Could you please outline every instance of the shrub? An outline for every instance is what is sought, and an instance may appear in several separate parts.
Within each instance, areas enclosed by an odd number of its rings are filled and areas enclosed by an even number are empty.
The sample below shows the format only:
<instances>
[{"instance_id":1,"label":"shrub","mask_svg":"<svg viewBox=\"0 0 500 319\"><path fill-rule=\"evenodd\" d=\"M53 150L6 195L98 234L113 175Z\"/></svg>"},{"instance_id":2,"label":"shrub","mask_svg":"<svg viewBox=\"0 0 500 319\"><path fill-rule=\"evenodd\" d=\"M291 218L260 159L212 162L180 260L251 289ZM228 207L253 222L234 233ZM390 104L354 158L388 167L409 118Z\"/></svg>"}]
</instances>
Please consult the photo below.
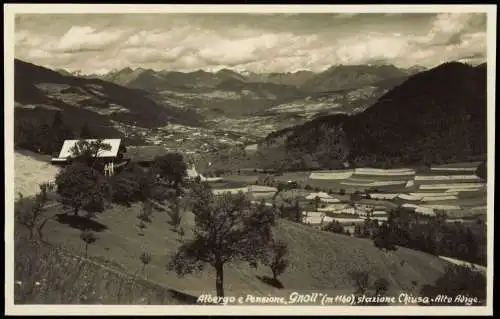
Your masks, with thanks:
<instances>
[{"instance_id":1,"label":"shrub","mask_svg":"<svg viewBox=\"0 0 500 319\"><path fill-rule=\"evenodd\" d=\"M333 221L331 222L330 222L326 225L323 228L324 231L327 231L335 233L340 233L340 234L344 233L344 229L342 225L337 221Z\"/></svg>"},{"instance_id":2,"label":"shrub","mask_svg":"<svg viewBox=\"0 0 500 319\"><path fill-rule=\"evenodd\" d=\"M349 271L349 276L354 283L355 289L356 289L355 293L358 294L365 294L369 288L369 273L366 271Z\"/></svg>"},{"instance_id":3,"label":"shrub","mask_svg":"<svg viewBox=\"0 0 500 319\"><path fill-rule=\"evenodd\" d=\"M421 290L421 295L426 296L432 299L438 295L445 295L452 296L461 295L474 298L478 298L479 302L474 306L484 305L486 301L486 288L487 284L486 277L482 272L468 266L456 265L452 265L447 268L446 272L431 285L424 285ZM454 298L455 304L457 302Z\"/></svg>"},{"instance_id":4,"label":"shrub","mask_svg":"<svg viewBox=\"0 0 500 319\"><path fill-rule=\"evenodd\" d=\"M373 284L376 296L377 295L383 295L386 293L387 293L389 286L389 282L386 278L380 277L378 278L377 278Z\"/></svg>"},{"instance_id":5,"label":"shrub","mask_svg":"<svg viewBox=\"0 0 500 319\"><path fill-rule=\"evenodd\" d=\"M167 155L161 156L156 157L153 166L153 171L160 175L161 179L170 186L175 188L179 187L182 183L187 173L187 166L182 155L178 153L168 153Z\"/></svg>"}]
</instances>

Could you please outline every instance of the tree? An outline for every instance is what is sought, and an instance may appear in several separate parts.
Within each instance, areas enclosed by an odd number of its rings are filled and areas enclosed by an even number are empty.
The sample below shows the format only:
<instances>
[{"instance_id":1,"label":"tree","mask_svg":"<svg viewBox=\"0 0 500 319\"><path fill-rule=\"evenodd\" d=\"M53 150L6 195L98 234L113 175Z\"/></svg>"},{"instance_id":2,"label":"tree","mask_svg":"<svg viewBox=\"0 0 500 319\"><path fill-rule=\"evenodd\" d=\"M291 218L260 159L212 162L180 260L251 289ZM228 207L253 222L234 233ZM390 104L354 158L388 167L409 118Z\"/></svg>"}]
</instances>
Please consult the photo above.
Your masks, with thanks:
<instances>
[{"instance_id":1,"label":"tree","mask_svg":"<svg viewBox=\"0 0 500 319\"><path fill-rule=\"evenodd\" d=\"M206 265L212 266L216 273L216 289L218 298L224 296L223 280L224 276L224 267L227 263L246 262L251 263L262 259L266 248L272 237L271 227L275 224L274 212L263 205L252 205L242 192L236 194L226 193L219 196L214 195L209 184L204 182L199 184L193 184L191 189L192 209L195 225L192 239L182 244L178 251L172 256L167 269L174 270L179 275L185 275L201 269Z\"/></svg>"},{"instance_id":2,"label":"tree","mask_svg":"<svg viewBox=\"0 0 500 319\"><path fill-rule=\"evenodd\" d=\"M74 135L71 129L63 123L61 112L56 112L53 119L52 123L37 121L39 120L26 120L16 121L15 126L15 145L18 147L30 150L44 154L54 155L54 153L59 151L65 139L72 138Z\"/></svg>"},{"instance_id":3,"label":"tree","mask_svg":"<svg viewBox=\"0 0 500 319\"><path fill-rule=\"evenodd\" d=\"M479 302L472 305L479 306L485 304L487 295L486 289L487 283L485 274L480 271L469 266L459 265L451 265L445 270L447 271L432 284L428 285L424 285L421 289L421 296L428 296L432 301L436 295L444 295L453 296L460 295L474 298L478 298Z\"/></svg>"},{"instance_id":4,"label":"tree","mask_svg":"<svg viewBox=\"0 0 500 319\"><path fill-rule=\"evenodd\" d=\"M321 201L320 197L318 196L317 195L314 199L315 212L316 211L318 211Z\"/></svg>"},{"instance_id":5,"label":"tree","mask_svg":"<svg viewBox=\"0 0 500 319\"><path fill-rule=\"evenodd\" d=\"M140 260L142 264L142 272L146 277L146 271L145 273L146 267L149 263L150 263L152 258L150 253L148 252L142 252L140 256Z\"/></svg>"},{"instance_id":6,"label":"tree","mask_svg":"<svg viewBox=\"0 0 500 319\"><path fill-rule=\"evenodd\" d=\"M138 179L136 175L132 172L127 171L123 171L118 174L113 175L109 180L112 190L112 198L113 202L130 207L131 204L139 200L140 184Z\"/></svg>"},{"instance_id":7,"label":"tree","mask_svg":"<svg viewBox=\"0 0 500 319\"><path fill-rule=\"evenodd\" d=\"M300 206L299 201L300 200L296 199L292 207L292 211L293 211L296 222L302 223L302 214Z\"/></svg>"},{"instance_id":8,"label":"tree","mask_svg":"<svg viewBox=\"0 0 500 319\"><path fill-rule=\"evenodd\" d=\"M43 146L44 138L46 138L46 134L42 134L41 128L43 124L35 120L21 120L19 121L15 121L15 143L16 147L29 150L36 152L42 152L47 153Z\"/></svg>"},{"instance_id":9,"label":"tree","mask_svg":"<svg viewBox=\"0 0 500 319\"><path fill-rule=\"evenodd\" d=\"M179 231L178 232L179 240L181 243L185 234L184 228L181 227Z\"/></svg>"},{"instance_id":10,"label":"tree","mask_svg":"<svg viewBox=\"0 0 500 319\"><path fill-rule=\"evenodd\" d=\"M273 274L273 281L278 283L278 276L282 274L286 269L289 263L289 261L285 258L288 254L288 249L287 244L283 241L273 241L271 245L269 246L268 251L264 260L263 261L263 265L270 267Z\"/></svg>"},{"instance_id":11,"label":"tree","mask_svg":"<svg viewBox=\"0 0 500 319\"><path fill-rule=\"evenodd\" d=\"M354 236L358 237L362 237L362 233L361 226L358 224L356 224L354 228Z\"/></svg>"},{"instance_id":12,"label":"tree","mask_svg":"<svg viewBox=\"0 0 500 319\"><path fill-rule=\"evenodd\" d=\"M396 240L395 235L392 230L394 228L387 225L389 224L383 223L379 228L373 237L373 242L376 247L381 249L390 250L395 250L397 249L396 244Z\"/></svg>"},{"instance_id":13,"label":"tree","mask_svg":"<svg viewBox=\"0 0 500 319\"><path fill-rule=\"evenodd\" d=\"M289 187L289 185L284 183L279 183L277 186L277 191L273 196L272 200L275 204L275 201L278 195L284 191L286 191Z\"/></svg>"},{"instance_id":14,"label":"tree","mask_svg":"<svg viewBox=\"0 0 500 319\"><path fill-rule=\"evenodd\" d=\"M139 220L140 221L144 223L150 223L151 221L151 216L153 211L153 207L151 202L148 200L142 202L142 209L140 213L139 213L137 217Z\"/></svg>"},{"instance_id":15,"label":"tree","mask_svg":"<svg viewBox=\"0 0 500 319\"><path fill-rule=\"evenodd\" d=\"M98 156L104 152L111 150L111 145L103 142L103 141L99 139L97 140L89 141L85 140L81 140L76 143L70 150L73 159L76 161L82 162L93 168L97 162Z\"/></svg>"},{"instance_id":16,"label":"tree","mask_svg":"<svg viewBox=\"0 0 500 319\"><path fill-rule=\"evenodd\" d=\"M85 244L85 257L89 256L88 255L88 246L93 243L98 239L94 233L95 232L93 232L89 230L84 230L80 235L80 237Z\"/></svg>"},{"instance_id":17,"label":"tree","mask_svg":"<svg viewBox=\"0 0 500 319\"><path fill-rule=\"evenodd\" d=\"M60 111L56 111L58 112L55 112L52 123L52 128L57 128L63 126L64 123L62 117L62 112Z\"/></svg>"},{"instance_id":18,"label":"tree","mask_svg":"<svg viewBox=\"0 0 500 319\"><path fill-rule=\"evenodd\" d=\"M99 172L92 168L80 163L73 163L58 173L55 179L57 187L57 193L60 195L59 200L63 205L72 207L74 215L78 215L79 210L83 208L89 213L89 217L94 213L103 211L105 201L110 198L111 191L103 176Z\"/></svg>"},{"instance_id":19,"label":"tree","mask_svg":"<svg viewBox=\"0 0 500 319\"><path fill-rule=\"evenodd\" d=\"M63 120L61 111L57 111L55 114L49 131L50 139L48 139L48 143L51 143L48 146L50 153L54 152L59 151L62 146L65 140L73 137L74 133L71 128L66 125Z\"/></svg>"},{"instance_id":20,"label":"tree","mask_svg":"<svg viewBox=\"0 0 500 319\"><path fill-rule=\"evenodd\" d=\"M350 198L351 202L355 202L360 201L363 197L361 192L357 191L356 191L350 195Z\"/></svg>"},{"instance_id":21,"label":"tree","mask_svg":"<svg viewBox=\"0 0 500 319\"><path fill-rule=\"evenodd\" d=\"M327 231L335 233L340 233L340 234L344 233L344 229L342 225L337 221L332 221L323 227L324 232L325 231Z\"/></svg>"},{"instance_id":22,"label":"tree","mask_svg":"<svg viewBox=\"0 0 500 319\"><path fill-rule=\"evenodd\" d=\"M156 157L153 167L153 171L158 174L164 183L168 183L166 184L177 189L178 187L183 181L187 173L187 166L184 160L182 155L178 153L168 153L168 154L161 156Z\"/></svg>"},{"instance_id":23,"label":"tree","mask_svg":"<svg viewBox=\"0 0 500 319\"><path fill-rule=\"evenodd\" d=\"M174 230L177 231L177 230L180 225L182 220L181 209L180 200L176 197L175 197L170 206L170 210L169 208L168 213L170 219L169 224L174 227Z\"/></svg>"},{"instance_id":24,"label":"tree","mask_svg":"<svg viewBox=\"0 0 500 319\"><path fill-rule=\"evenodd\" d=\"M48 183L40 184L40 190L38 194L33 198L27 198L20 194L20 198L16 201L15 206L15 217L17 222L25 227L29 230L29 239L33 239L34 231L37 226L40 239L42 239L42 229L45 224L45 221L41 223L40 222L45 211L44 207L48 199L48 191L53 190L53 185Z\"/></svg>"}]
</instances>

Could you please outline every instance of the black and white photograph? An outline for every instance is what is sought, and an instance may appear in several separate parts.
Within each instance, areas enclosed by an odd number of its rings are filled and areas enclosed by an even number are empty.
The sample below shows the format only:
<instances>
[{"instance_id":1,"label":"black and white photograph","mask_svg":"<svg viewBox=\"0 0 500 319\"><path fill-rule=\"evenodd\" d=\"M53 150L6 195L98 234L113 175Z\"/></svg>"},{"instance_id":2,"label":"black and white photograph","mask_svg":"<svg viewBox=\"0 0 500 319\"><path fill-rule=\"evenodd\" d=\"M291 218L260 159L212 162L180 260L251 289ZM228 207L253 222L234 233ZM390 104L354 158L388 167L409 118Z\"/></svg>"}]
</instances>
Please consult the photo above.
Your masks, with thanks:
<instances>
[{"instance_id":1,"label":"black and white photograph","mask_svg":"<svg viewBox=\"0 0 500 319\"><path fill-rule=\"evenodd\" d=\"M7 313L165 314L432 314L492 314L495 90L496 68L496 5L356 5L300 6L278 5L152 5L90 4L12 5L5 6L4 114L5 132L5 300Z\"/></svg>"}]
</instances>

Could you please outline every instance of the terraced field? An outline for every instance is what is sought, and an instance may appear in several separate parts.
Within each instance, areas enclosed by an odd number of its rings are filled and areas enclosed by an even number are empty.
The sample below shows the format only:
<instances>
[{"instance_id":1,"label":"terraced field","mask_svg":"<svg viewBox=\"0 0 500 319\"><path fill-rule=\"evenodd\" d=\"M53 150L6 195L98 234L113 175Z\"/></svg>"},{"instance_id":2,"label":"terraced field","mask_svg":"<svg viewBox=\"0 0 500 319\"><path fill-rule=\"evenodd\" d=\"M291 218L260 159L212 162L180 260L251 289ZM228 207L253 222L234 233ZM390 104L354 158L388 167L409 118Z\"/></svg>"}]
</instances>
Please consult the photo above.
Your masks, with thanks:
<instances>
[{"instance_id":1,"label":"terraced field","mask_svg":"<svg viewBox=\"0 0 500 319\"><path fill-rule=\"evenodd\" d=\"M344 191L348 194L358 191L369 193L371 198L382 204L382 200L392 205L384 205L389 209L394 206L401 205L412 208L421 213L434 214L436 210L446 210L450 216L461 217L482 214L486 214L486 182L474 174L480 162L469 162L467 163L457 163L433 166L424 171L411 168L385 169L361 168L340 170L287 172L280 176L271 176L275 180L281 182L292 180L297 182L301 189L307 186L337 193ZM233 175L225 177L227 183L239 182L246 185L254 184L258 178L257 174L253 175L239 176ZM347 200L337 195L333 197L343 201ZM302 193L298 197L306 197L309 193Z\"/></svg>"}]
</instances>

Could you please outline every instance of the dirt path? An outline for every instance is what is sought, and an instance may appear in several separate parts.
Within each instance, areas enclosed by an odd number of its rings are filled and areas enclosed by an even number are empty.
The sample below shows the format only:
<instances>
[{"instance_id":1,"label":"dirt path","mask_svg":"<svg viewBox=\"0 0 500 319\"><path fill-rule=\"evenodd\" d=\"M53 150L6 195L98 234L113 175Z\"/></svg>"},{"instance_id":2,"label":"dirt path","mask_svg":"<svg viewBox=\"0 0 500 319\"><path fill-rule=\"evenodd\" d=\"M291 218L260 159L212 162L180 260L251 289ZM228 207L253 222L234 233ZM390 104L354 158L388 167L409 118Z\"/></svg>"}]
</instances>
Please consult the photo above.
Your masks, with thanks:
<instances>
[{"instance_id":1,"label":"dirt path","mask_svg":"<svg viewBox=\"0 0 500 319\"><path fill-rule=\"evenodd\" d=\"M463 266L473 266L475 269L484 273L486 273L487 269L487 267L481 265L470 263L470 262L452 258L443 256L438 256L438 257L451 263L456 265Z\"/></svg>"}]
</instances>

